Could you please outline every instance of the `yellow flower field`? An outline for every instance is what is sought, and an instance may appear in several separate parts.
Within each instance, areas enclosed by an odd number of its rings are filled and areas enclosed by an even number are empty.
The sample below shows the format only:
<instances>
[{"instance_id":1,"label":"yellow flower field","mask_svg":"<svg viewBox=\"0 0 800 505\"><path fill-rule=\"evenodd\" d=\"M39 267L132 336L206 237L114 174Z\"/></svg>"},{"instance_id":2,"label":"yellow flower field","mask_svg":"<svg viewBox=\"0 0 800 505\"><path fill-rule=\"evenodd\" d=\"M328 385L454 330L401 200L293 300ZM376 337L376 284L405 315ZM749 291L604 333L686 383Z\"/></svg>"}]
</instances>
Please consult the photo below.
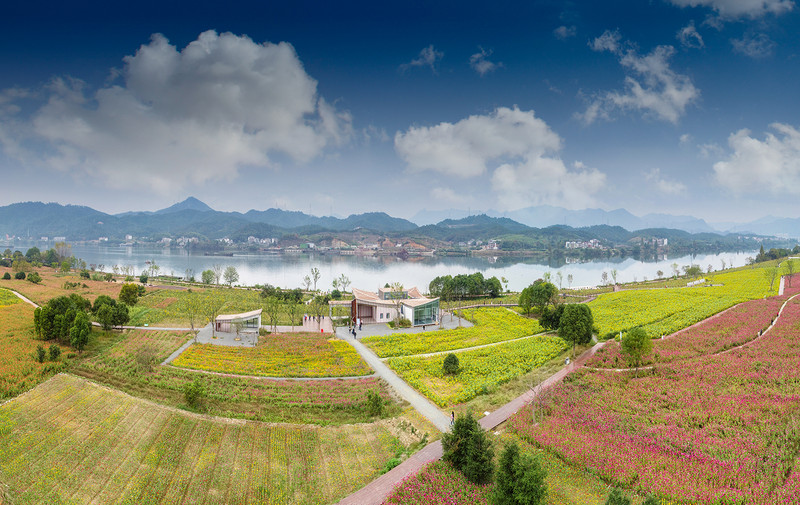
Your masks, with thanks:
<instances>
[{"instance_id":1,"label":"yellow flower field","mask_svg":"<svg viewBox=\"0 0 800 505\"><path fill-rule=\"evenodd\" d=\"M229 347L210 344L194 344L171 363L178 367L234 374L279 377L329 377L370 375L372 371L351 345L341 340L316 333L288 333L286 334L271 334L261 338L258 347Z\"/></svg>"},{"instance_id":2,"label":"yellow flower field","mask_svg":"<svg viewBox=\"0 0 800 505\"><path fill-rule=\"evenodd\" d=\"M520 338L544 332L537 320L525 318L505 308L464 309L464 315L473 319L475 326L468 328L458 328L450 330L433 330L420 333L399 333L388 336L365 337L362 341L380 357L395 357L459 349Z\"/></svg>"},{"instance_id":3,"label":"yellow flower field","mask_svg":"<svg viewBox=\"0 0 800 505\"><path fill-rule=\"evenodd\" d=\"M702 285L689 288L668 288L640 290L626 290L602 295L588 304L592 311L595 324L601 336L614 332L620 332L640 325L652 338L667 335L698 322L712 315L744 301L777 294L777 280L771 291L763 268L749 268L730 272L714 274L712 287L706 287Z\"/></svg>"},{"instance_id":4,"label":"yellow flower field","mask_svg":"<svg viewBox=\"0 0 800 505\"><path fill-rule=\"evenodd\" d=\"M474 350L453 353L459 358L460 372L454 375L446 375L443 370L443 362L444 356L392 358L387 363L399 376L427 397L440 406L447 406L467 401L540 366L569 348L568 344L558 337L546 335Z\"/></svg>"}]
</instances>

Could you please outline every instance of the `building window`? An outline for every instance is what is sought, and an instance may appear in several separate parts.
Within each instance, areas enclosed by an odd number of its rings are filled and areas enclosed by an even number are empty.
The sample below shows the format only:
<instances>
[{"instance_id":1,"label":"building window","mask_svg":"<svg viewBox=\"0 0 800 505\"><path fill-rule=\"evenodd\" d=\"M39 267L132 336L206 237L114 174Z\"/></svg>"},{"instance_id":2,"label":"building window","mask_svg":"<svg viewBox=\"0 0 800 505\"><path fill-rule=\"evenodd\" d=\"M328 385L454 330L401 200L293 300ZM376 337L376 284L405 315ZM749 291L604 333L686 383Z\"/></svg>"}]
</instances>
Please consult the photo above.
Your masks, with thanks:
<instances>
[{"instance_id":1,"label":"building window","mask_svg":"<svg viewBox=\"0 0 800 505\"><path fill-rule=\"evenodd\" d=\"M380 313L380 319L383 319L384 315L383 313Z\"/></svg>"}]
</instances>

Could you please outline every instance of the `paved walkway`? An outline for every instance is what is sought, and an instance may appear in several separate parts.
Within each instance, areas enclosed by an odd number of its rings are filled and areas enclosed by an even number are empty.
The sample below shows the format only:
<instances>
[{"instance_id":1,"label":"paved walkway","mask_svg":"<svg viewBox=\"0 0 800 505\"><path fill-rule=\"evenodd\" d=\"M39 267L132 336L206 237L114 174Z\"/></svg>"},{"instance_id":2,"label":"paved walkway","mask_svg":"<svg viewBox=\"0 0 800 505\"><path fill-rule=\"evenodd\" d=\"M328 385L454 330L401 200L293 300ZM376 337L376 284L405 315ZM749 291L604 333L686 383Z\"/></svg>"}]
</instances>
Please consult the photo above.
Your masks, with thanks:
<instances>
[{"instance_id":1,"label":"paved walkway","mask_svg":"<svg viewBox=\"0 0 800 505\"><path fill-rule=\"evenodd\" d=\"M351 344L380 377L384 379L401 397L407 401L422 415L443 432L448 431L450 426L450 417L401 379L372 352L358 340L351 335L346 327L339 327L336 332L337 337Z\"/></svg>"},{"instance_id":2,"label":"paved walkway","mask_svg":"<svg viewBox=\"0 0 800 505\"><path fill-rule=\"evenodd\" d=\"M387 473L373 481L366 486L341 500L337 505L381 505L397 485L406 478L416 474L426 465L441 458L443 454L441 440L430 444ZM578 368L605 344L605 342L595 345L570 364L546 379L536 391L529 391L496 410L478 421L481 426L487 430L493 429L505 421L523 407L531 402L538 394L561 380L568 374Z\"/></svg>"},{"instance_id":3,"label":"paved walkway","mask_svg":"<svg viewBox=\"0 0 800 505\"><path fill-rule=\"evenodd\" d=\"M39 307L39 305L29 299L16 291L9 289L11 292L23 301L37 308Z\"/></svg>"}]
</instances>

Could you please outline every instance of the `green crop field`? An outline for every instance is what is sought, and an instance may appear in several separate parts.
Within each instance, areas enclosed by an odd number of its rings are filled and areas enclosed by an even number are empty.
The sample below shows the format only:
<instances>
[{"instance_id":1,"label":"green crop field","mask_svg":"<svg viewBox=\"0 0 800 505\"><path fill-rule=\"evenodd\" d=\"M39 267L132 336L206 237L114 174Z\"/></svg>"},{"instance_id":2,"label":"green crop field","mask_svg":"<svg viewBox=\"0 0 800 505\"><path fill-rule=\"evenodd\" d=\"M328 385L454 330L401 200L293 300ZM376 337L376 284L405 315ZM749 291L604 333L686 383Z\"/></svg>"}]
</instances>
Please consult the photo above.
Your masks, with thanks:
<instances>
[{"instance_id":1,"label":"green crop field","mask_svg":"<svg viewBox=\"0 0 800 505\"><path fill-rule=\"evenodd\" d=\"M297 426L213 419L159 406L69 375L59 375L0 408L0 481L8 486L7 492L12 503L133 503L320 504L331 503L366 484L396 452L400 442L381 424L365 424L331 427Z\"/></svg>"}]
</instances>

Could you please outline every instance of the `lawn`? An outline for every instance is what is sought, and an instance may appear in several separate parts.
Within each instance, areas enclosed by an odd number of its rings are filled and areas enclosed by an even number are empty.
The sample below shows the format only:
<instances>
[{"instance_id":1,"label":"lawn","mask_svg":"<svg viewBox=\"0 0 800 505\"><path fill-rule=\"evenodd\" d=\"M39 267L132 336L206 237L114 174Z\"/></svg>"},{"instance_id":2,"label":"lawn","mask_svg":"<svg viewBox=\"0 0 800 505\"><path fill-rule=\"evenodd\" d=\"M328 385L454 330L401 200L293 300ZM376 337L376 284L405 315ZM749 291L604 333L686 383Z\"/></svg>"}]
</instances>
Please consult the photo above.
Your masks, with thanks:
<instances>
[{"instance_id":1,"label":"lawn","mask_svg":"<svg viewBox=\"0 0 800 505\"><path fill-rule=\"evenodd\" d=\"M259 338L259 344L255 347L232 347L209 344L194 344L171 363L178 367L235 374L280 377L329 377L370 375L374 372L361 358L352 346L341 340L324 334L307 332L269 334Z\"/></svg>"},{"instance_id":2,"label":"lawn","mask_svg":"<svg viewBox=\"0 0 800 505\"><path fill-rule=\"evenodd\" d=\"M180 407L184 405L183 391L185 386L195 380L200 380L206 392L206 413L228 417L277 422L339 424L371 421L366 405L366 391L375 391L388 402L385 417L396 414L400 408L391 399L386 385L381 379L373 377L366 378L317 381L275 380L210 374L167 366L159 365L168 355L193 336L189 332L130 330L122 333L95 333L86 357L80 360L71 370L77 374L113 387L125 392L171 406Z\"/></svg>"},{"instance_id":3,"label":"lawn","mask_svg":"<svg viewBox=\"0 0 800 505\"><path fill-rule=\"evenodd\" d=\"M333 503L372 480L402 446L395 436L380 423L325 427L282 425L217 419L169 409L94 384L70 375L59 375L0 408L0 481L7 485L11 503L133 503L322 504Z\"/></svg>"},{"instance_id":4,"label":"lawn","mask_svg":"<svg viewBox=\"0 0 800 505\"><path fill-rule=\"evenodd\" d=\"M473 321L476 326L444 330L434 330L418 333L398 333L387 336L364 337L363 342L380 357L396 357L459 349L520 338L544 332L537 320L526 318L505 308L477 308L462 310L463 316Z\"/></svg>"},{"instance_id":5,"label":"lawn","mask_svg":"<svg viewBox=\"0 0 800 505\"><path fill-rule=\"evenodd\" d=\"M559 454L567 460L611 481L638 491L657 493L662 499L704 503L800 503L800 468L795 464L800 456L800 360L797 337L800 332L800 300L794 299L788 305L774 327L759 340L727 353L675 361L642 374L584 370L571 375L552 390L542 410L547 416L537 425L532 425L530 410L521 411L509 420L510 429L526 440ZM698 329L708 338L708 333L716 331L722 341L726 330L711 320L708 328ZM753 304L771 304L771 300L760 300Z\"/></svg>"},{"instance_id":6,"label":"lawn","mask_svg":"<svg viewBox=\"0 0 800 505\"><path fill-rule=\"evenodd\" d=\"M28 304L20 301L14 294L7 290L0 288L0 346L3 358L0 362L0 400L15 396L33 387L65 367L67 349L62 347L63 352L58 361L50 361L49 357L42 364L36 358L36 349L39 344L48 349L52 342L46 342L36 339L33 330L33 316L34 308Z\"/></svg>"}]
</instances>

